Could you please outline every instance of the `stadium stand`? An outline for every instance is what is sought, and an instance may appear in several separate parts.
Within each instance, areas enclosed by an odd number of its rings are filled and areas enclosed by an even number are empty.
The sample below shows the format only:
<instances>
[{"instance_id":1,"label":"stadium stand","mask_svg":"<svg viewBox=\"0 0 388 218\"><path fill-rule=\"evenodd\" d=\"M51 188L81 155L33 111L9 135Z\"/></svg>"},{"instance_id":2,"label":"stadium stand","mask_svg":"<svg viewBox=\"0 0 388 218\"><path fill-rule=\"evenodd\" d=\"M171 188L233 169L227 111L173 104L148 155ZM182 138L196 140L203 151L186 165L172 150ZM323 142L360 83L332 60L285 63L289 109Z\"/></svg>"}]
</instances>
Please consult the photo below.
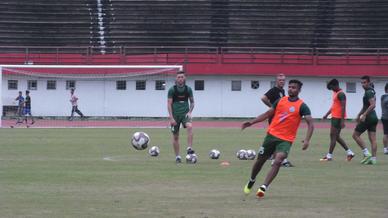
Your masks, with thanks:
<instances>
[{"instance_id":1,"label":"stadium stand","mask_svg":"<svg viewBox=\"0 0 388 218\"><path fill-rule=\"evenodd\" d=\"M228 47L278 47L331 48L373 48L386 47L388 40L388 28L386 24L388 20L388 2L381 0L295 0L291 1L273 0L213 0L185 1L169 0L165 1L111 0L82 0L51 1L37 0L33 1L23 0L2 0L0 4L0 46L87 46L96 47L102 49L126 46L187 46ZM113 49L106 52L114 53L118 51Z\"/></svg>"}]
</instances>

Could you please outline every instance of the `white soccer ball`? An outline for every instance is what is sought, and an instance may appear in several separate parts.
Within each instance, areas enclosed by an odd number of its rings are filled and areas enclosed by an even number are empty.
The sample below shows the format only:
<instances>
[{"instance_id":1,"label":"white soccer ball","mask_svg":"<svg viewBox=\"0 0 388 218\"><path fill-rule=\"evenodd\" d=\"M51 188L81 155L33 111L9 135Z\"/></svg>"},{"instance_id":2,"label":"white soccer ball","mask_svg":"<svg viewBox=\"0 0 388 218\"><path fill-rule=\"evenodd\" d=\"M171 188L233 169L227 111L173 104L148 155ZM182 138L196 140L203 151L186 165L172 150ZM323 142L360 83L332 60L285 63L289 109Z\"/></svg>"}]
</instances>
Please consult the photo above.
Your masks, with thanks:
<instances>
[{"instance_id":1,"label":"white soccer ball","mask_svg":"<svg viewBox=\"0 0 388 218\"><path fill-rule=\"evenodd\" d=\"M139 150L143 150L147 148L149 141L150 143L150 138L146 133L142 132L135 132L132 137L131 142L132 146L136 149Z\"/></svg>"},{"instance_id":2,"label":"white soccer ball","mask_svg":"<svg viewBox=\"0 0 388 218\"><path fill-rule=\"evenodd\" d=\"M239 150L236 154L236 157L240 160L246 160L247 159L246 156L247 151L243 149Z\"/></svg>"},{"instance_id":3,"label":"white soccer ball","mask_svg":"<svg viewBox=\"0 0 388 218\"><path fill-rule=\"evenodd\" d=\"M149 155L155 157L159 155L160 154L160 150L158 146L152 146L148 151Z\"/></svg>"},{"instance_id":4,"label":"white soccer ball","mask_svg":"<svg viewBox=\"0 0 388 218\"><path fill-rule=\"evenodd\" d=\"M216 149L212 149L209 153L209 157L212 159L218 159L220 156L220 151Z\"/></svg>"},{"instance_id":5,"label":"white soccer ball","mask_svg":"<svg viewBox=\"0 0 388 218\"><path fill-rule=\"evenodd\" d=\"M198 159L196 154L187 154L186 157L186 163L190 164L194 164L198 162L197 161Z\"/></svg>"},{"instance_id":6,"label":"white soccer ball","mask_svg":"<svg viewBox=\"0 0 388 218\"><path fill-rule=\"evenodd\" d=\"M250 160L254 160L256 156L256 152L255 151L250 149L251 150L247 150L246 155L246 159Z\"/></svg>"}]
</instances>

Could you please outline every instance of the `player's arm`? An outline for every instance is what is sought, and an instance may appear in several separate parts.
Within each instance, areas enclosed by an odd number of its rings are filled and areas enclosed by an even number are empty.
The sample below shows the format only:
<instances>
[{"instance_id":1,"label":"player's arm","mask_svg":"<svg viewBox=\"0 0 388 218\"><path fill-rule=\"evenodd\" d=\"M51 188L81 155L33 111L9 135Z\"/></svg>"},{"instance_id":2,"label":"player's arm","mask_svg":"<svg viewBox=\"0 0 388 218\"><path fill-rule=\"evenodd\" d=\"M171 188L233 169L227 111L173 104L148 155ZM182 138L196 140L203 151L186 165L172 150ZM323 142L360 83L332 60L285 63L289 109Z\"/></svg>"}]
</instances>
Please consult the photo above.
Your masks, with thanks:
<instances>
[{"instance_id":1,"label":"player's arm","mask_svg":"<svg viewBox=\"0 0 388 218\"><path fill-rule=\"evenodd\" d=\"M327 113L324 115L322 119L327 119L328 117L331 113L331 109L329 109Z\"/></svg>"},{"instance_id":2,"label":"player's arm","mask_svg":"<svg viewBox=\"0 0 388 218\"><path fill-rule=\"evenodd\" d=\"M261 101L266 105L269 107L271 107L272 106L270 102L268 97L266 96L268 95L264 95L261 97Z\"/></svg>"},{"instance_id":3,"label":"player's arm","mask_svg":"<svg viewBox=\"0 0 388 218\"><path fill-rule=\"evenodd\" d=\"M176 122L173 117L172 110L173 99L172 98L168 98L167 104L169 116L170 124L174 126L175 124L176 126Z\"/></svg>"},{"instance_id":4,"label":"player's arm","mask_svg":"<svg viewBox=\"0 0 388 218\"><path fill-rule=\"evenodd\" d=\"M275 109L271 107L271 108L264 113L259 115L259 116L254 119L250 121L247 121L243 123L241 128L242 130L257 123L261 122L268 119L268 118L273 116L274 114Z\"/></svg>"},{"instance_id":5,"label":"player's arm","mask_svg":"<svg viewBox=\"0 0 388 218\"><path fill-rule=\"evenodd\" d=\"M339 95L338 98L340 98L341 109L341 119L340 124L341 128L344 128L345 126L344 120L345 120L346 104L346 97L343 93L343 97L342 95L341 99Z\"/></svg>"},{"instance_id":6,"label":"player's arm","mask_svg":"<svg viewBox=\"0 0 388 218\"><path fill-rule=\"evenodd\" d=\"M191 118L193 116L191 115L195 105L194 101L194 97L192 96L190 97L189 98L190 103L189 106L189 112L187 114L188 117Z\"/></svg>"},{"instance_id":7,"label":"player's arm","mask_svg":"<svg viewBox=\"0 0 388 218\"><path fill-rule=\"evenodd\" d=\"M189 118L193 117L191 116L193 115L191 115L195 105L194 100L192 89L189 87L188 86L189 100L189 111L186 116Z\"/></svg>"},{"instance_id":8,"label":"player's arm","mask_svg":"<svg viewBox=\"0 0 388 218\"><path fill-rule=\"evenodd\" d=\"M305 150L308 148L312 135L314 131L314 129L313 120L311 115L306 115L304 118L307 124L307 131L305 139L302 141L303 143L302 149Z\"/></svg>"},{"instance_id":9,"label":"player's arm","mask_svg":"<svg viewBox=\"0 0 388 218\"><path fill-rule=\"evenodd\" d=\"M366 116L373 110L375 109L376 105L376 99L377 98L373 97L369 99L369 104L370 104L368 108L360 115L360 119L361 121L365 121Z\"/></svg>"}]
</instances>

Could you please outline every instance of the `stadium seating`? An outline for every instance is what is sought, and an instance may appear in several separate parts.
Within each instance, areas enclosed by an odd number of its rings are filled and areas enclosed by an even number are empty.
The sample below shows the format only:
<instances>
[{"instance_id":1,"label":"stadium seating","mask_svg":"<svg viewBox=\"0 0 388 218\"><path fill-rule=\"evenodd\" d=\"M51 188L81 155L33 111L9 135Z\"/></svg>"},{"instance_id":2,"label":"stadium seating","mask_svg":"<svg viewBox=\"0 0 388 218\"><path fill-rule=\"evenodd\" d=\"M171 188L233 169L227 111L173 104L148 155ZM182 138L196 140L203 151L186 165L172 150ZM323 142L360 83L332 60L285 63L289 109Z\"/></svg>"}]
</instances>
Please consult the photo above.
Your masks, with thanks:
<instances>
[{"instance_id":1,"label":"stadium seating","mask_svg":"<svg viewBox=\"0 0 388 218\"><path fill-rule=\"evenodd\" d=\"M133 46L142 47L146 46L225 47L293 47L318 48L374 48L385 47L388 43L388 2L383 0L266 0L191 0L187 1L171 0L162 1L154 0L147 1L131 0L101 0L101 12L98 11L99 6L95 0L88 0L82 1L76 0L56 1L34 0L1 0L0 5L0 46L75 46L112 47ZM109 53L116 53L112 49Z\"/></svg>"}]
</instances>

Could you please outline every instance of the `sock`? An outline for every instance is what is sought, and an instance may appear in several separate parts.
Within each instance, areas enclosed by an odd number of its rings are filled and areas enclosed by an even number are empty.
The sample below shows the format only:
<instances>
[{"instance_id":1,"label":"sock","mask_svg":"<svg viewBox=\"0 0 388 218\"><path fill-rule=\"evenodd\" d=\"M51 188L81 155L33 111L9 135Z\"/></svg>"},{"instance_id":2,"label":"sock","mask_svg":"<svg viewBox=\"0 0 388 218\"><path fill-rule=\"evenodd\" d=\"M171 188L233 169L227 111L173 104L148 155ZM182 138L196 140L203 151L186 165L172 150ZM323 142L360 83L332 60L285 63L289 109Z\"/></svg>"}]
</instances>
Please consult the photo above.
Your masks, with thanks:
<instances>
[{"instance_id":1,"label":"sock","mask_svg":"<svg viewBox=\"0 0 388 218\"><path fill-rule=\"evenodd\" d=\"M267 185L262 184L264 185L260 186L260 189L265 192L267 188Z\"/></svg>"},{"instance_id":2,"label":"sock","mask_svg":"<svg viewBox=\"0 0 388 218\"><path fill-rule=\"evenodd\" d=\"M327 158L328 159L332 159L333 155L329 153L328 152L326 156Z\"/></svg>"},{"instance_id":3,"label":"sock","mask_svg":"<svg viewBox=\"0 0 388 218\"><path fill-rule=\"evenodd\" d=\"M347 155L354 155L354 153L349 149L345 152L347 152Z\"/></svg>"},{"instance_id":4,"label":"sock","mask_svg":"<svg viewBox=\"0 0 388 218\"><path fill-rule=\"evenodd\" d=\"M376 157L371 157L371 161L372 160L376 161L377 160Z\"/></svg>"},{"instance_id":5,"label":"sock","mask_svg":"<svg viewBox=\"0 0 388 218\"><path fill-rule=\"evenodd\" d=\"M388 147L384 147L384 153L388 153Z\"/></svg>"},{"instance_id":6,"label":"sock","mask_svg":"<svg viewBox=\"0 0 388 218\"><path fill-rule=\"evenodd\" d=\"M181 159L181 157L182 156L178 155L177 154L176 159Z\"/></svg>"},{"instance_id":7,"label":"sock","mask_svg":"<svg viewBox=\"0 0 388 218\"><path fill-rule=\"evenodd\" d=\"M282 163L283 164L287 163L288 162L287 158L283 160Z\"/></svg>"},{"instance_id":8,"label":"sock","mask_svg":"<svg viewBox=\"0 0 388 218\"><path fill-rule=\"evenodd\" d=\"M370 156L370 154L367 148L365 148L361 151L363 151L364 156Z\"/></svg>"},{"instance_id":9,"label":"sock","mask_svg":"<svg viewBox=\"0 0 388 218\"><path fill-rule=\"evenodd\" d=\"M247 186L248 186L249 189L251 189L255 182L255 179L250 178Z\"/></svg>"}]
</instances>

